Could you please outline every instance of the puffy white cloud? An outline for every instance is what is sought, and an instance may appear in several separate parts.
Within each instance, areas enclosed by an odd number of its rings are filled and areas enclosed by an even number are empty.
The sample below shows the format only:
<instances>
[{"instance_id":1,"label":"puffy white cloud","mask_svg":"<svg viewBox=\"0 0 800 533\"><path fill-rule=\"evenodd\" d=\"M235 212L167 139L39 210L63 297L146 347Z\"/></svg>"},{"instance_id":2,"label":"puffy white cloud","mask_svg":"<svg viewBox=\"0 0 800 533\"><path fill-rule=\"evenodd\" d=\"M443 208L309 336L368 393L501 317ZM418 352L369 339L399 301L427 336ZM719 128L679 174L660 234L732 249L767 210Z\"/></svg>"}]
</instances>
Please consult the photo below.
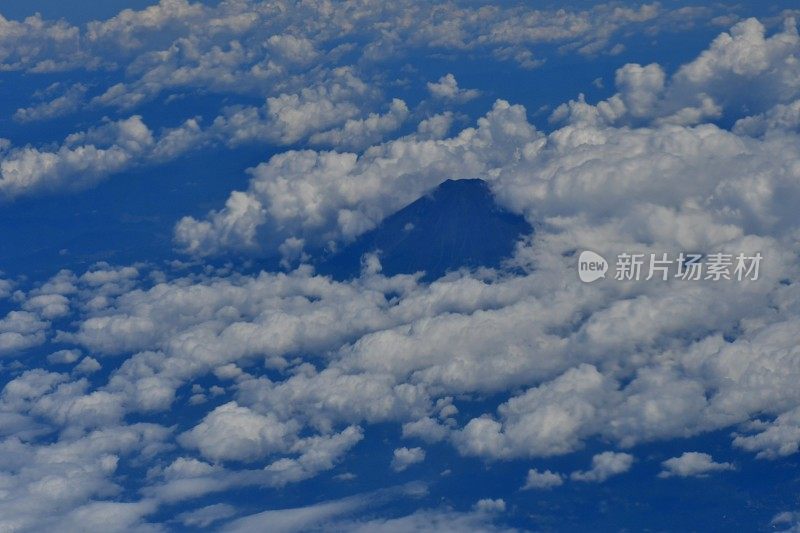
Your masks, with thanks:
<instances>
[{"instance_id":1,"label":"puffy white cloud","mask_svg":"<svg viewBox=\"0 0 800 533\"><path fill-rule=\"evenodd\" d=\"M170 160L215 141L221 132L215 132L214 128L202 130L199 118L188 119L179 126L164 129L156 135L137 114L128 118L115 121L104 120L101 125L68 135L60 146L36 148L32 146L16 147L0 141L0 199L6 200L46 192L86 188L113 175L142 164L155 164Z\"/></svg>"},{"instance_id":2,"label":"puffy white cloud","mask_svg":"<svg viewBox=\"0 0 800 533\"><path fill-rule=\"evenodd\" d=\"M21 21L8 20L0 14L0 70L6 71L19 70L30 70L36 72L47 72L79 67L88 58L80 51L79 40L80 30L64 21L53 22L44 20L38 13Z\"/></svg>"},{"instance_id":3,"label":"puffy white cloud","mask_svg":"<svg viewBox=\"0 0 800 533\"><path fill-rule=\"evenodd\" d=\"M542 137L527 121L524 108L498 100L492 111L478 121L478 128L466 128L458 136L440 140L424 140L412 136L373 147L362 154L306 151L291 151L280 154L250 171L253 176L248 192L233 192L224 209L211 213L207 220L181 219L175 230L176 241L189 252L204 255L226 248L247 249L268 242L280 242L292 236L314 244L324 244L331 240L350 239L373 227L384 217L439 183L443 176L462 177L491 174L494 169L518 158L517 153L527 144Z\"/></svg>"},{"instance_id":4,"label":"puffy white cloud","mask_svg":"<svg viewBox=\"0 0 800 533\"><path fill-rule=\"evenodd\" d=\"M111 43L126 49L135 49L143 46L147 41L144 37L149 37L158 32L163 31L172 25L179 25L184 27L197 21L205 12L201 4L193 4L185 0L161 0L158 4L150 6L142 10L125 9L110 19L103 21L93 21L87 24L87 39L91 42L98 42L105 46Z\"/></svg>"},{"instance_id":5,"label":"puffy white cloud","mask_svg":"<svg viewBox=\"0 0 800 533\"><path fill-rule=\"evenodd\" d=\"M52 364L70 364L74 363L80 359L82 351L75 349L64 350L59 350L47 356L47 361Z\"/></svg>"},{"instance_id":6,"label":"puffy white cloud","mask_svg":"<svg viewBox=\"0 0 800 533\"><path fill-rule=\"evenodd\" d=\"M777 104L766 112L739 119L735 125L733 131L740 134L759 136L776 133L780 134L781 130L796 131L800 128L800 100L796 100L788 104Z\"/></svg>"},{"instance_id":7,"label":"puffy white cloud","mask_svg":"<svg viewBox=\"0 0 800 533\"><path fill-rule=\"evenodd\" d=\"M576 481L593 482L600 483L611 477L627 472L633 464L634 458L631 454L607 451L593 456L592 461L591 469L586 471L576 471L570 474L570 478Z\"/></svg>"},{"instance_id":8,"label":"puffy white cloud","mask_svg":"<svg viewBox=\"0 0 800 533\"><path fill-rule=\"evenodd\" d=\"M427 82L427 88L431 95L437 98L459 102L465 102L473 99L479 96L480 92L474 89L463 89L459 87L456 78L452 73L448 73L440 78L437 82Z\"/></svg>"},{"instance_id":9,"label":"puffy white cloud","mask_svg":"<svg viewBox=\"0 0 800 533\"><path fill-rule=\"evenodd\" d=\"M413 448L402 447L394 450L391 465L392 469L398 472L404 471L411 465L424 461L425 457L425 451L421 448L417 447Z\"/></svg>"},{"instance_id":10,"label":"puffy white cloud","mask_svg":"<svg viewBox=\"0 0 800 533\"><path fill-rule=\"evenodd\" d=\"M548 489L563 485L564 481L563 475L547 470L541 472L536 469L530 469L527 475L525 484L523 485L522 490L541 489Z\"/></svg>"},{"instance_id":11,"label":"puffy white cloud","mask_svg":"<svg viewBox=\"0 0 800 533\"><path fill-rule=\"evenodd\" d=\"M61 95L49 101L38 104L30 107L17 109L13 116L14 119L20 122L28 122L46 120L62 116L77 110L83 102L87 87L79 83L71 86Z\"/></svg>"},{"instance_id":12,"label":"puffy white cloud","mask_svg":"<svg viewBox=\"0 0 800 533\"><path fill-rule=\"evenodd\" d=\"M415 421L406 423L402 425L403 438L417 437L427 442L438 442L444 440L449 434L450 428L442 424L430 417L425 417ZM452 418L448 421L452 422Z\"/></svg>"},{"instance_id":13,"label":"puffy white cloud","mask_svg":"<svg viewBox=\"0 0 800 533\"><path fill-rule=\"evenodd\" d=\"M64 316L69 313L69 299L63 295L57 294L41 294L28 299L22 304L22 310L34 312L43 318L48 320Z\"/></svg>"},{"instance_id":14,"label":"puffy white cloud","mask_svg":"<svg viewBox=\"0 0 800 533\"><path fill-rule=\"evenodd\" d=\"M488 498L477 501L473 507L476 511L483 512L504 512L506 509L506 504L504 500L500 498L496 499L490 499Z\"/></svg>"},{"instance_id":15,"label":"puffy white cloud","mask_svg":"<svg viewBox=\"0 0 800 533\"><path fill-rule=\"evenodd\" d=\"M108 20L90 22L83 30L62 22L52 23L35 16L20 22L3 19L0 32L0 63L11 69L54 70L86 65L114 70L126 64L125 80L114 84L90 102L94 106L112 105L128 110L164 92L198 88L223 93L244 94L265 98L263 107L231 105L204 130L196 117L165 131L145 153L130 146L64 145L54 152L30 147L14 149L3 157L0 181L0 195L12 197L63 188L86 187L139 161L141 156L158 163L210 142L292 144L308 140L311 144L359 150L399 128L409 111L395 98L386 114L376 112L387 80L361 81L369 77L365 64L342 62L349 45L327 46L348 36L355 40L366 40L363 59L375 57L374 50L391 49L390 56L406 53L398 43L405 41L411 47L477 49L516 58L523 64L530 63L528 45L557 42L590 54L604 48L612 35L628 25L638 25L670 12L652 4L633 10L603 6L575 12L534 10L523 7L497 8L455 6L444 22L434 6L419 6L402 2L383 7L302 5L290 10L254 1L224 2L215 7L179 0L164 0L141 11L126 9ZM17 118L24 121L51 118L77 108L87 89L78 83L57 99L18 110ZM429 86L435 95L464 101L477 95L476 91L459 89L451 73ZM343 211L340 221L358 232L375 220ZM400 40L380 30L387 24L395 28ZM130 128L133 122L119 121Z\"/></svg>"},{"instance_id":16,"label":"puffy white cloud","mask_svg":"<svg viewBox=\"0 0 800 533\"><path fill-rule=\"evenodd\" d=\"M773 422L755 426L759 429L754 435L737 435L734 440L735 445L748 451L757 452L757 457L773 459L794 454L800 449L800 408L796 408L780 414Z\"/></svg>"},{"instance_id":17,"label":"puffy white cloud","mask_svg":"<svg viewBox=\"0 0 800 533\"><path fill-rule=\"evenodd\" d=\"M662 464L663 470L658 475L658 477L665 478L676 476L681 477L703 477L715 472L734 470L735 468L733 464L725 462L721 463L715 462L709 454L698 452L684 452L682 455L665 460Z\"/></svg>"},{"instance_id":18,"label":"puffy white cloud","mask_svg":"<svg viewBox=\"0 0 800 533\"><path fill-rule=\"evenodd\" d=\"M593 366L583 365L568 371L561 376L508 401L498 408L501 417L501 421L485 416L471 419L453 438L462 454L506 458L518 456L544 456L568 453L580 447L584 436L600 429L602 422L598 416L600 408L611 400L616 393L615 386Z\"/></svg>"},{"instance_id":19,"label":"puffy white cloud","mask_svg":"<svg viewBox=\"0 0 800 533\"><path fill-rule=\"evenodd\" d=\"M15 489L0 492L0 526L6 529L31 530L59 527L67 531L78 531L87 524L99 524L106 520L123 530L137 526L141 518L155 511L154 503L145 501L131 502L114 501L121 489L112 479L121 459L132 456L145 457L159 448L168 434L168 430L151 424L138 424L124 427L109 427L75 438L63 436L57 442L37 444L24 442L14 438L4 440L0 443L3 453L3 486Z\"/></svg>"},{"instance_id":20,"label":"puffy white cloud","mask_svg":"<svg viewBox=\"0 0 800 533\"><path fill-rule=\"evenodd\" d=\"M164 130L161 135L158 142L153 148L151 156L156 162L171 160L187 152L198 149L210 141L209 133L202 129L199 118L186 119L184 123L177 127Z\"/></svg>"},{"instance_id":21,"label":"puffy white cloud","mask_svg":"<svg viewBox=\"0 0 800 533\"><path fill-rule=\"evenodd\" d=\"M215 409L206 416L201 423L180 437L180 441L184 446L198 449L203 456L214 461L228 461L232 460L250 462L261 459L269 455L287 450L296 437L297 427L292 424L282 423L272 414L260 415L245 407L240 406L235 402L230 402Z\"/></svg>"},{"instance_id":22,"label":"puffy white cloud","mask_svg":"<svg viewBox=\"0 0 800 533\"><path fill-rule=\"evenodd\" d=\"M25 311L10 311L6 316L0 319L0 355L12 354L30 347L42 344L46 338L46 333L49 328L49 322L43 321L35 314Z\"/></svg>"},{"instance_id":23,"label":"puffy white cloud","mask_svg":"<svg viewBox=\"0 0 800 533\"><path fill-rule=\"evenodd\" d=\"M108 123L96 128L70 135L59 148L52 151L26 147L7 150L0 154L0 194L4 198L12 198L44 190L53 190L61 188L78 188L87 186L129 166L145 153L154 143L153 135L138 115L127 119Z\"/></svg>"},{"instance_id":24,"label":"puffy white cloud","mask_svg":"<svg viewBox=\"0 0 800 533\"><path fill-rule=\"evenodd\" d=\"M348 68L342 67L333 71L329 79L294 93L284 93L268 97L263 107L231 107L214 120L213 131L231 145L255 141L267 141L280 144L293 144L313 134L327 130L335 126L343 125L344 130L339 137L341 145L362 136L361 142L381 131L391 131L393 125L407 111L404 104L382 121L376 114L362 122L353 119L361 114L359 103L374 98L373 90ZM316 138L315 144L337 144L337 133L328 133Z\"/></svg>"},{"instance_id":25,"label":"puffy white cloud","mask_svg":"<svg viewBox=\"0 0 800 533\"><path fill-rule=\"evenodd\" d=\"M401 58L414 50L476 50L515 61L528 69L540 63L529 49L552 43L588 55L620 48L612 39L626 31L652 31L681 29L674 20L694 19L702 13L647 4L635 9L603 4L587 9L538 10L527 6L493 6L456 3L444 11L435 5L420 5L409 0L379 6L307 3L287 9L279 3L268 3L252 0L207 5L181 0L164 0L140 10L127 9L106 20L91 21L82 29L63 22L52 23L35 16L20 22L3 19L0 34L0 59L6 69L50 70L102 66L108 69L121 69L125 64L128 81L113 88L96 102L131 107L165 90L199 86L216 91L274 96L310 85L309 79L323 77L357 41L361 44L361 62Z\"/></svg>"},{"instance_id":26,"label":"puffy white cloud","mask_svg":"<svg viewBox=\"0 0 800 533\"><path fill-rule=\"evenodd\" d=\"M102 366L97 360L91 357L84 357L80 362L80 363L75 366L74 371L80 374L91 374L100 370Z\"/></svg>"},{"instance_id":27,"label":"puffy white cloud","mask_svg":"<svg viewBox=\"0 0 800 533\"><path fill-rule=\"evenodd\" d=\"M735 24L730 31L721 34L694 60L681 66L668 80L662 68L656 64L647 65L629 64L618 69L616 76L617 95L590 107L581 99L560 106L551 118L557 121L568 117L573 121L602 121L608 123L648 123L692 125L727 114L733 117L745 117L749 114L768 112L772 106L790 104L800 93L800 84L797 80L800 69L796 60L800 44L795 18L787 17L784 22L783 30L768 37L764 25L754 17ZM764 127L750 119L743 119L737 129L759 132Z\"/></svg>"},{"instance_id":28,"label":"puffy white cloud","mask_svg":"<svg viewBox=\"0 0 800 533\"><path fill-rule=\"evenodd\" d=\"M366 119L348 119L341 128L316 133L310 136L309 143L313 145L326 145L344 149L357 150L374 144L382 140L385 135L399 128L409 115L407 105L402 100L394 99L387 113L383 114L370 113Z\"/></svg>"}]
</instances>

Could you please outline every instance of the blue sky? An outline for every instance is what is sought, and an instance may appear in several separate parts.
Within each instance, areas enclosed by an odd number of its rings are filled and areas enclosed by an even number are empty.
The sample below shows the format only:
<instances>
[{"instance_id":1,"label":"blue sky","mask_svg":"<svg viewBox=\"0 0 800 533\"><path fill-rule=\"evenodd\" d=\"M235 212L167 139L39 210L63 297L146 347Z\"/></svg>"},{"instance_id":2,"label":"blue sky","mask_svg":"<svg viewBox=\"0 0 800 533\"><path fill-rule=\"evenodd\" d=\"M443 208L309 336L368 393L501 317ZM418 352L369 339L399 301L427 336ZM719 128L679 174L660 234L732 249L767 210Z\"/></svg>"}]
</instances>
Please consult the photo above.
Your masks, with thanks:
<instances>
[{"instance_id":1,"label":"blue sky","mask_svg":"<svg viewBox=\"0 0 800 533\"><path fill-rule=\"evenodd\" d=\"M687 3L355 3L175 0L62 4L11 0L0 8L0 516L0 529L86 531L442 531L795 530L800 527L797 456L800 443L798 250L800 185L800 39L792 3L691 4ZM577 258L584 249L610 259L621 253L761 253L763 268L755 281L579 281Z\"/></svg>"}]
</instances>

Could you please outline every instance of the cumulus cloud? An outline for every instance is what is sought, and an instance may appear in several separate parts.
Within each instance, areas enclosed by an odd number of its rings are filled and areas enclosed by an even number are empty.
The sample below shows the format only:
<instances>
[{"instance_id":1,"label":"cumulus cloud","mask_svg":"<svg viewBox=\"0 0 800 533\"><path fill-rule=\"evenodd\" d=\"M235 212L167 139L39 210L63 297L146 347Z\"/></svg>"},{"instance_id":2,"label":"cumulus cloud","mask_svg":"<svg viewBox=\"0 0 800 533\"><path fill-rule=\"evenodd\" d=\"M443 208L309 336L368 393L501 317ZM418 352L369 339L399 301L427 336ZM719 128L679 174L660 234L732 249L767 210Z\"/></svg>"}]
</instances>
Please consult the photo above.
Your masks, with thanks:
<instances>
[{"instance_id":1,"label":"cumulus cloud","mask_svg":"<svg viewBox=\"0 0 800 533\"><path fill-rule=\"evenodd\" d=\"M83 102L87 87L79 83L71 86L61 95L51 100L30 107L17 109L13 116L14 119L23 123L28 122L46 120L62 116L77 110Z\"/></svg>"},{"instance_id":2,"label":"cumulus cloud","mask_svg":"<svg viewBox=\"0 0 800 533\"><path fill-rule=\"evenodd\" d=\"M128 118L115 121L105 120L101 125L68 135L58 147L47 146L38 148L30 145L18 147L0 141L0 199L9 200L41 193L87 188L111 176L139 165L159 163L173 159L191 150L195 150L214 139L210 133L201 129L198 119L193 118L174 128L166 128L157 135L145 123L141 116L135 115Z\"/></svg>"},{"instance_id":3,"label":"cumulus cloud","mask_svg":"<svg viewBox=\"0 0 800 533\"><path fill-rule=\"evenodd\" d=\"M360 134L362 143L369 135L392 130L391 126L406 110L404 104L392 110L392 114L382 120L376 115L361 122L355 118L361 114L359 103L374 97L373 90L348 68L343 67L333 71L329 79L293 93L284 93L268 97L263 107L231 107L215 119L213 126L214 134L220 136L230 145L256 141L262 142L267 141L279 144L293 144L313 134L325 131L335 126L343 125L344 131L340 134L330 133L317 138L317 144L335 144L337 139L343 143L351 141L355 142Z\"/></svg>"},{"instance_id":4,"label":"cumulus cloud","mask_svg":"<svg viewBox=\"0 0 800 533\"><path fill-rule=\"evenodd\" d=\"M370 113L368 117L363 119L348 119L341 128L316 133L310 136L309 141L311 145L326 145L344 149L357 150L377 143L387 134L399 128L408 116L409 112L405 102L395 98L386 114Z\"/></svg>"},{"instance_id":5,"label":"cumulus cloud","mask_svg":"<svg viewBox=\"0 0 800 533\"><path fill-rule=\"evenodd\" d=\"M735 469L733 464L726 462L719 463L714 461L712 457L708 454L699 452L684 452L682 455L665 460L662 464L663 469L657 477L666 478L675 476L680 477L704 477L716 472L731 470Z\"/></svg>"},{"instance_id":6,"label":"cumulus cloud","mask_svg":"<svg viewBox=\"0 0 800 533\"><path fill-rule=\"evenodd\" d=\"M424 461L425 457L425 451L421 448L418 447L412 448L401 447L394 450L391 465L392 469L398 472L405 470L412 465Z\"/></svg>"},{"instance_id":7,"label":"cumulus cloud","mask_svg":"<svg viewBox=\"0 0 800 533\"><path fill-rule=\"evenodd\" d=\"M87 57L81 53L79 42L80 29L63 21L54 22L43 20L39 13L20 21L10 20L0 15L0 70L6 71L25 70L36 72L49 72L73 68L80 68Z\"/></svg>"},{"instance_id":8,"label":"cumulus cloud","mask_svg":"<svg viewBox=\"0 0 800 533\"><path fill-rule=\"evenodd\" d=\"M3 20L0 42L0 58L4 69L46 71L81 68L86 65L114 69L125 63L131 64L126 73L130 79L99 99L99 103L131 107L165 90L199 86L216 91L264 95L272 88L282 92L298 90L338 61L341 51L330 43L361 42L361 60L396 59L416 49L463 51L475 50L514 60L527 68L536 64L530 49L550 44L588 56L620 47L613 39L625 31L673 31L672 18L693 19L699 13L651 4L630 8L601 4L588 9L536 9L526 6L488 6L454 4L445 13L433 5L420 5L408 0L379 6L301 4L290 10L252 0L208 5L181 0L163 0L141 10L126 9L108 19L89 22L82 28L62 22L45 21L38 15L21 21Z\"/></svg>"},{"instance_id":9,"label":"cumulus cloud","mask_svg":"<svg viewBox=\"0 0 800 533\"><path fill-rule=\"evenodd\" d=\"M480 92L474 89L465 89L459 88L458 83L453 74L449 73L440 78L437 82L427 82L427 88L431 95L437 98L459 102L465 102L473 99L479 96Z\"/></svg>"},{"instance_id":10,"label":"cumulus cloud","mask_svg":"<svg viewBox=\"0 0 800 533\"><path fill-rule=\"evenodd\" d=\"M640 124L647 123L692 125L726 116L742 119L738 131L760 131L764 119L746 119L747 114L769 113L773 106L789 104L797 98L800 88L797 80L800 67L794 59L800 50L800 39L794 18L785 18L783 30L768 37L764 26L758 19L750 18L734 25L729 32L722 33L695 59L682 66L668 78L660 65L628 64L617 70L615 80L618 93L594 106L586 104L582 98L559 106L550 118L554 121L600 121L613 124Z\"/></svg>"},{"instance_id":11,"label":"cumulus cloud","mask_svg":"<svg viewBox=\"0 0 800 533\"><path fill-rule=\"evenodd\" d=\"M522 490L541 489L548 489L563 485L564 482L563 475L546 470L541 472L536 469L530 469L527 475L525 484L523 485Z\"/></svg>"},{"instance_id":12,"label":"cumulus cloud","mask_svg":"<svg viewBox=\"0 0 800 533\"><path fill-rule=\"evenodd\" d=\"M145 457L157 449L168 434L168 430L152 424L137 424L123 427L110 426L75 438L64 436L50 445L23 442L18 439L6 439L1 444L4 454L3 468L5 478L16 490L4 494L0 502L0 526L10 529L42 529L58 527L68 531L78 531L90 524L99 527L105 521L120 531L142 525L146 516L154 511L155 507L152 501L114 501L109 498L118 493L120 487L111 479L122 457L133 456Z\"/></svg>"},{"instance_id":13,"label":"cumulus cloud","mask_svg":"<svg viewBox=\"0 0 800 533\"><path fill-rule=\"evenodd\" d=\"M75 366L74 371L80 374L91 374L100 370L102 366L97 360L91 357L85 357Z\"/></svg>"},{"instance_id":14,"label":"cumulus cloud","mask_svg":"<svg viewBox=\"0 0 800 533\"><path fill-rule=\"evenodd\" d=\"M359 156L352 153L291 151L280 154L251 170L252 177L248 191L232 193L224 209L209 214L208 220L182 219L176 227L175 236L177 243L191 253L207 255L229 248L244 250L258 249L267 240L279 244L289 237L302 238L312 244L324 244L331 240L351 239L376 225L381 219L439 183L443 176L459 177L491 174L493 169L515 159L515 152L541 136L525 119L525 108L498 101L491 112L478 121L478 128L467 128L455 137L439 140L421 139L413 135L373 147Z\"/></svg>"},{"instance_id":15,"label":"cumulus cloud","mask_svg":"<svg viewBox=\"0 0 800 533\"><path fill-rule=\"evenodd\" d=\"M591 467L588 471L576 471L570 474L570 478L575 481L593 482L598 483L602 482L613 476L619 475L628 471L633 464L634 458L631 454L606 451L593 456Z\"/></svg>"},{"instance_id":16,"label":"cumulus cloud","mask_svg":"<svg viewBox=\"0 0 800 533\"><path fill-rule=\"evenodd\" d=\"M47 356L47 361L52 364L68 364L75 363L81 356L81 350L72 349L70 350L60 350L53 353Z\"/></svg>"},{"instance_id":17,"label":"cumulus cloud","mask_svg":"<svg viewBox=\"0 0 800 533\"><path fill-rule=\"evenodd\" d=\"M771 423L757 424L755 434L738 434L734 440L734 445L751 452L756 452L758 458L765 458L772 459L792 455L800 449L800 408L795 408L779 415Z\"/></svg>"},{"instance_id":18,"label":"cumulus cloud","mask_svg":"<svg viewBox=\"0 0 800 533\"><path fill-rule=\"evenodd\" d=\"M49 322L42 320L35 314L25 311L10 311L6 316L0 319L0 355L8 355L24 349L44 343L49 326Z\"/></svg>"},{"instance_id":19,"label":"cumulus cloud","mask_svg":"<svg viewBox=\"0 0 800 533\"><path fill-rule=\"evenodd\" d=\"M138 115L128 119L107 123L102 126L68 136L60 147L54 150L38 149L30 146L5 150L0 156L0 195L5 198L12 198L44 190L85 187L131 165L155 144L152 133Z\"/></svg>"},{"instance_id":20,"label":"cumulus cloud","mask_svg":"<svg viewBox=\"0 0 800 533\"><path fill-rule=\"evenodd\" d=\"M241 407L234 402L230 402L215 409L205 417L203 421L194 428L181 436L181 443L185 446L198 449L203 456L213 461L232 460L247 462L255 461L273 453L287 450L296 434L298 428L281 422L271 413L266 416L260 415L245 407Z\"/></svg>"},{"instance_id":21,"label":"cumulus cloud","mask_svg":"<svg viewBox=\"0 0 800 533\"><path fill-rule=\"evenodd\" d=\"M477 501L473 507L476 511L483 512L496 512L500 513L506 511L506 505L505 501L501 498L495 499L488 498Z\"/></svg>"},{"instance_id":22,"label":"cumulus cloud","mask_svg":"<svg viewBox=\"0 0 800 533\"><path fill-rule=\"evenodd\" d=\"M0 38L0 63L5 69L43 71L64 70L87 66L115 70L126 64L125 77L91 100L90 106L114 106L128 111L166 91L175 94L194 89L263 98L264 106L229 105L203 130L197 117L187 119L183 125L165 132L146 154L154 162L164 161L210 142L236 144L254 142L290 145L306 141L312 145L359 151L397 130L409 113L404 103L394 98L385 113L379 111L386 83L369 77L364 67L382 55L391 60L408 52L396 44L436 49L479 50L514 58L522 65L531 63L529 47L555 42L584 54L593 54L609 45L610 38L625 27L653 23L649 30L665 29L655 24L657 15L671 13L655 5L643 5L637 10L600 6L587 10L553 12L522 7L484 9L473 6L454 6L450 21L441 21L435 7L402 2L367 10L358 6L319 6L308 3L290 11L248 0L211 6L180 0L163 0L140 11L127 9L107 20L89 22L84 28L43 20L37 15L20 22L2 19ZM63 146L54 151L26 147L4 154L0 193L10 198L63 188L84 187L127 168L143 154L110 146ZM42 120L67 114L82 105L87 87L74 83L64 94L46 102L19 109L15 116L20 121ZM434 96L461 101L476 97L477 91L460 89L453 74L448 74L429 86ZM348 44L331 47L330 42L347 37L364 41L362 62L344 62ZM350 226L362 227L369 221L343 214ZM379 30L388 24L400 34L399 40ZM412 12L419 23L410 23L404 14Z\"/></svg>"}]
</instances>

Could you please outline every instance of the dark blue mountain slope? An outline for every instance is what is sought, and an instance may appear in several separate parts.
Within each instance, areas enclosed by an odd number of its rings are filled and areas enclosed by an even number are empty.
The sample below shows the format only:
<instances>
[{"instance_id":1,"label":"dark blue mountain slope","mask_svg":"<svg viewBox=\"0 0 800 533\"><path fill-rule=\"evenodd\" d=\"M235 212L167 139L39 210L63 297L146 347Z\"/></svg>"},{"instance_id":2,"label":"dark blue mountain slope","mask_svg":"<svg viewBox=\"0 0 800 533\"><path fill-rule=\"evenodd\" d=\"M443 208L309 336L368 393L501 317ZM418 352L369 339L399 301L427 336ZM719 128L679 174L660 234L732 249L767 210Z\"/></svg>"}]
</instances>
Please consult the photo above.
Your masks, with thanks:
<instances>
[{"instance_id":1,"label":"dark blue mountain slope","mask_svg":"<svg viewBox=\"0 0 800 533\"><path fill-rule=\"evenodd\" d=\"M461 267L496 266L513 252L515 243L521 235L530 233L532 229L523 217L504 210L497 205L486 182L480 179L446 180L432 191L385 219L381 224L335 254L319 262L316 270L337 279L347 279L360 274L362 256L366 253L379 251L383 272L388 275L425 271L425 279L429 281L440 277L447 272Z\"/></svg>"}]
</instances>

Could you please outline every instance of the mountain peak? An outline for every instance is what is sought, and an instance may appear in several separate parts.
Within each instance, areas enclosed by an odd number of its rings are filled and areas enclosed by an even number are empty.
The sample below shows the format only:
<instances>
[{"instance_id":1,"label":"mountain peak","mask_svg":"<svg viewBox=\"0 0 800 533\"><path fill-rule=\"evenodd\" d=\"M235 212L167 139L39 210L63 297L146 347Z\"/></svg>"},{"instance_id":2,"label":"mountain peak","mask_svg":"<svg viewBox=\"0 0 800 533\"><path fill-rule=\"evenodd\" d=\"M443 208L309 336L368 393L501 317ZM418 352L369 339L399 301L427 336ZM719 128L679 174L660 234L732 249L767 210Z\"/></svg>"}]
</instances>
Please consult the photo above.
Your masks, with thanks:
<instances>
[{"instance_id":1,"label":"mountain peak","mask_svg":"<svg viewBox=\"0 0 800 533\"><path fill-rule=\"evenodd\" d=\"M362 255L378 251L384 273L388 275L426 271L425 280L432 280L461 267L496 266L513 252L514 246L519 237L530 232L531 228L522 217L504 210L497 205L487 183L480 179L448 179L415 201L383 220L381 224L321 263L318 268L321 273L333 275L336 279L344 279L359 275Z\"/></svg>"}]
</instances>

